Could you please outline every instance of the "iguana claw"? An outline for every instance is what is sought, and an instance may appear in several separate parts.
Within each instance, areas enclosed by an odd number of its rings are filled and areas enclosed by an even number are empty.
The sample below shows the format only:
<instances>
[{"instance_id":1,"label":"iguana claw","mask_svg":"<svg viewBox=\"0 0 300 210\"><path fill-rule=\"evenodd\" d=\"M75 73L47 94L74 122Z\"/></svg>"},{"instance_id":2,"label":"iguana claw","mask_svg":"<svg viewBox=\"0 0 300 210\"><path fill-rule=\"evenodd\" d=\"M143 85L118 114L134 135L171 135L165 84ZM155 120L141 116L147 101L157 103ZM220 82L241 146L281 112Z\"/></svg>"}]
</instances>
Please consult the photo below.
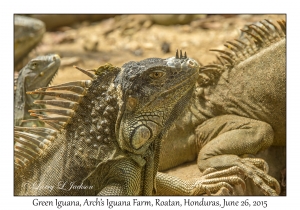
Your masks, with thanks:
<instances>
[{"instance_id":1,"label":"iguana claw","mask_svg":"<svg viewBox=\"0 0 300 210\"><path fill-rule=\"evenodd\" d=\"M221 182L234 183L238 183L232 180L232 175L244 175L252 180L253 180L254 184L260 188L265 195L270 195L274 196L279 195L280 191L280 185L276 179L267 174L268 170L268 165L263 159L255 158L240 158L241 161L236 164L237 165L221 171L216 171L216 169L210 168L203 172L203 177L209 180L217 179ZM244 180L243 183L244 184L240 183L245 193L246 187Z\"/></svg>"},{"instance_id":2,"label":"iguana claw","mask_svg":"<svg viewBox=\"0 0 300 210\"><path fill-rule=\"evenodd\" d=\"M239 171L237 167L233 167L221 171L217 171L217 170L213 168L209 168L204 171L202 175L201 180L197 182L197 184L202 186L199 188L205 188L205 191L207 195L232 195L234 190L232 186L236 185L240 185L242 188L244 192L246 188L246 185L244 181L237 175L237 171L239 174ZM225 190L221 188L226 188L229 192L224 194ZM215 194L211 194L212 191Z\"/></svg>"},{"instance_id":3,"label":"iguana claw","mask_svg":"<svg viewBox=\"0 0 300 210\"><path fill-rule=\"evenodd\" d=\"M239 168L241 173L242 173L246 176L252 179L255 185L259 187L263 192L266 195L270 195L275 196L280 194L280 185L276 179L271 176L267 174L268 170L268 165L263 159L253 158L242 158L240 163L238 163L238 168ZM263 170L259 168L261 168L262 166ZM274 187L275 189L271 188Z\"/></svg>"}]
</instances>

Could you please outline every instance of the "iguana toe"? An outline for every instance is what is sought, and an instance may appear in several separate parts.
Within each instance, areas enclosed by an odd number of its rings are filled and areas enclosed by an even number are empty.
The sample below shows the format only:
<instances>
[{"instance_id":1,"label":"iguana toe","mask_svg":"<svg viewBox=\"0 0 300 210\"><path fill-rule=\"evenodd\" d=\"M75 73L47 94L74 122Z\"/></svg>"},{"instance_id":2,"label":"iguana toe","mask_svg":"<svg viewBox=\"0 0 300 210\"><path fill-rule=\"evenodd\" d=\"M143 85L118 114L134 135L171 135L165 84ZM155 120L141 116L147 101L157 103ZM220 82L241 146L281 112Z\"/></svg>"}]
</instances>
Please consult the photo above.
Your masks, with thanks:
<instances>
[{"instance_id":1,"label":"iguana toe","mask_svg":"<svg viewBox=\"0 0 300 210\"><path fill-rule=\"evenodd\" d=\"M246 176L253 180L254 184L260 188L266 196L267 195L279 195L280 193L280 186L277 180L265 172L268 171L268 166L263 168L265 169L263 170L262 170L256 166L253 162L257 162L257 157L255 160L251 160L251 158L244 158L243 160L242 158L240 163L238 163L238 168L240 168L241 172L242 173ZM260 159L260 162L264 162L265 164L263 165L267 165L267 164L264 160Z\"/></svg>"}]
</instances>

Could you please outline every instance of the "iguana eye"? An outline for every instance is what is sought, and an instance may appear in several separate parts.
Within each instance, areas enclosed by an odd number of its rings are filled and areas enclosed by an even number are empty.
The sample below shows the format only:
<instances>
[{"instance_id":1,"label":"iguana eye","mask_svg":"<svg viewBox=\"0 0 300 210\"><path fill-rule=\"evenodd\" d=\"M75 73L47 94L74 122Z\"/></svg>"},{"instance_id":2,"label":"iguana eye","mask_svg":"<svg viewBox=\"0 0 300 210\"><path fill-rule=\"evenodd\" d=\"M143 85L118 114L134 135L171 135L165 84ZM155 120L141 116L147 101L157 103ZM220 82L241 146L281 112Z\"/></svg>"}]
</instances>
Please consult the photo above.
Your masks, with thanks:
<instances>
[{"instance_id":1,"label":"iguana eye","mask_svg":"<svg viewBox=\"0 0 300 210\"><path fill-rule=\"evenodd\" d=\"M149 76L150 78L154 79L158 79L164 76L165 74L165 72L161 71L154 71L150 73Z\"/></svg>"},{"instance_id":2,"label":"iguana eye","mask_svg":"<svg viewBox=\"0 0 300 210\"><path fill-rule=\"evenodd\" d=\"M30 65L30 69L35 70L36 69L38 65L37 62L32 62Z\"/></svg>"}]
</instances>

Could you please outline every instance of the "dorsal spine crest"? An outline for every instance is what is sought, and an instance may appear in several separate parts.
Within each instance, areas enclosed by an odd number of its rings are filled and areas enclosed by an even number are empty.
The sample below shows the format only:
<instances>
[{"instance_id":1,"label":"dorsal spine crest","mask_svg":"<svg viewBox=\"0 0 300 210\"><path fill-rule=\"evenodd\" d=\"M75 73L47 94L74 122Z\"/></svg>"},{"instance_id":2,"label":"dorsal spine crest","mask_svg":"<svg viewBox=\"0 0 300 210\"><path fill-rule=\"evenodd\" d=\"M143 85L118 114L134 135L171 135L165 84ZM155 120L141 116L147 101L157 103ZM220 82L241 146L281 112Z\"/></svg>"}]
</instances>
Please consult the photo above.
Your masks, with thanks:
<instances>
[{"instance_id":1,"label":"dorsal spine crest","mask_svg":"<svg viewBox=\"0 0 300 210\"><path fill-rule=\"evenodd\" d=\"M265 20L258 23L249 25L246 29L240 30L246 34L239 39L235 39L234 41L228 41L223 45L228 49L226 50L213 49L210 51L215 51L219 53L217 57L217 62L214 62L214 65L219 63L219 66L208 65L200 67L200 76L198 82L200 86L205 86L213 84L216 84L221 75L225 71L229 71L240 63L253 56L262 50L279 41L285 39L286 29L286 24L285 20L277 21L280 27L280 29L274 24L270 20Z\"/></svg>"}]
</instances>

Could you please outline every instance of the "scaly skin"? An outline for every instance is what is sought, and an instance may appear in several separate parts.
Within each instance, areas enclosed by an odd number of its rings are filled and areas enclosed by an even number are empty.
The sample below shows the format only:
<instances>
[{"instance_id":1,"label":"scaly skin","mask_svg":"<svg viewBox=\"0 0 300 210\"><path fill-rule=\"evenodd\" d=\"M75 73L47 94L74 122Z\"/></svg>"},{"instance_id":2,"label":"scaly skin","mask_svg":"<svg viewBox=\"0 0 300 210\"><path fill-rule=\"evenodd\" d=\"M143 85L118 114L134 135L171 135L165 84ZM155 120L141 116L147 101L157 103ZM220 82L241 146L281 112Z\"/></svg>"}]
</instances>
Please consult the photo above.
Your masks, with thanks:
<instances>
[{"instance_id":1,"label":"scaly skin","mask_svg":"<svg viewBox=\"0 0 300 210\"><path fill-rule=\"evenodd\" d=\"M34 100L42 100L45 95L27 95L26 92L34 90L41 87L48 86L51 82L56 74L60 65L60 57L55 54L52 54L44 56L39 56L31 60L19 73L18 78L16 82L16 87L14 103L14 122L15 126L43 126L44 123L36 121L22 123L21 120L36 119L29 114L28 110L33 109L43 108L43 106L34 104Z\"/></svg>"},{"instance_id":2,"label":"scaly skin","mask_svg":"<svg viewBox=\"0 0 300 210\"><path fill-rule=\"evenodd\" d=\"M152 195L158 186L172 189L174 185L166 185L164 176L160 173L156 176L159 160L161 138L176 118L188 104L194 91L199 67L196 61L185 56L167 59L151 58L138 62L128 62L121 69L107 65L96 70L96 77L90 73L81 70L93 78L93 81L87 81L64 84L31 92L28 94L36 94L53 95L73 101L53 101L41 100L34 102L40 104L48 104L71 109L72 110L51 109L31 110L32 115L53 126L60 131L59 133L49 128L29 128L15 127L15 137L20 146L15 147L15 195ZM206 192L206 183L202 184L203 180L194 184L192 189L186 189L185 182L180 189L187 193L202 194ZM92 186L88 189L72 189L68 191L63 189L70 189L71 183L77 185ZM60 114L60 117L41 115L40 112ZM212 187L218 189L229 186L225 184ZM62 90L76 93L67 94L58 92ZM52 191L45 186L53 186ZM21 137L26 140L19 139Z\"/></svg>"},{"instance_id":3,"label":"scaly skin","mask_svg":"<svg viewBox=\"0 0 300 210\"><path fill-rule=\"evenodd\" d=\"M181 164L185 162L197 159L199 168L202 172L210 168L220 170L233 168L227 172L229 176L234 171L238 174L242 174L249 177L264 195L279 195L280 187L276 179L268 175L268 165L263 159L251 158L271 146L286 146L286 55L285 22L279 22L281 29L275 29L270 23L262 21L267 27L262 29L253 25L247 32L254 41L247 44L244 39L244 44L239 42L228 42L227 45L230 51L221 51L219 62L209 65L200 68L200 78L191 104L188 108L178 119L163 138L161 156L160 170L164 170ZM273 157L284 159L284 154L277 157ZM220 174L226 177L226 172Z\"/></svg>"},{"instance_id":4,"label":"scaly skin","mask_svg":"<svg viewBox=\"0 0 300 210\"><path fill-rule=\"evenodd\" d=\"M45 24L41 21L37 19L19 15L15 15L14 18L14 63L15 65L23 59L41 40L45 32Z\"/></svg>"}]
</instances>

